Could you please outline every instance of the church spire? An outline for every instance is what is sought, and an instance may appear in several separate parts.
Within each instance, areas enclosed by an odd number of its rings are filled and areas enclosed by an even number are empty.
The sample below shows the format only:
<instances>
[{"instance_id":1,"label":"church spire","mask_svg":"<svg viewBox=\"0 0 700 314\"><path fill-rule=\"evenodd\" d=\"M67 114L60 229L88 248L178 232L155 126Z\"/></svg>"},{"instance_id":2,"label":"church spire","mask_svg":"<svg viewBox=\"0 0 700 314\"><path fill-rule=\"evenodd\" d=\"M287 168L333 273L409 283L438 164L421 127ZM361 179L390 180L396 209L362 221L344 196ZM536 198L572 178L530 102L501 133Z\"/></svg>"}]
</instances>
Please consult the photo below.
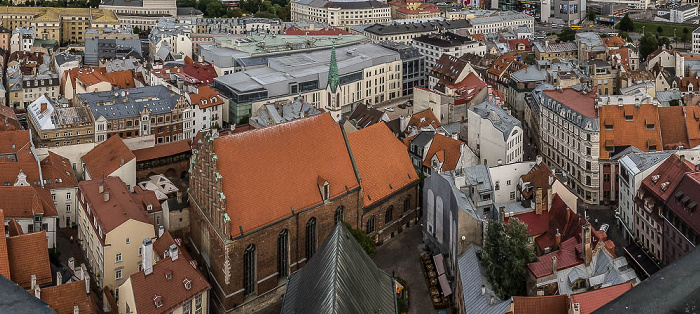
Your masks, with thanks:
<instances>
[{"instance_id":1,"label":"church spire","mask_svg":"<svg viewBox=\"0 0 700 314\"><path fill-rule=\"evenodd\" d=\"M330 88L331 92L335 93L339 84L339 72L337 62L336 60L335 43L333 43L330 62L329 66L328 81L328 85Z\"/></svg>"}]
</instances>

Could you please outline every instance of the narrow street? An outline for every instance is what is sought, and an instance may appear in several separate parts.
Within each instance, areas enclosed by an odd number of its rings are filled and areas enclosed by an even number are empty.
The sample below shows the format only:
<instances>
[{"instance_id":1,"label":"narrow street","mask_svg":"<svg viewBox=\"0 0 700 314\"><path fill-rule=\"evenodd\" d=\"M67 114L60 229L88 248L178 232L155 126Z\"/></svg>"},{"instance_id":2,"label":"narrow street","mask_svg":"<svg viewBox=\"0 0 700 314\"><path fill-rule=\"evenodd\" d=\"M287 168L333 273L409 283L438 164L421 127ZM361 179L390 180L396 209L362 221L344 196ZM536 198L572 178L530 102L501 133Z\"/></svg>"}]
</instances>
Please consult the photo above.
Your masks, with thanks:
<instances>
[{"instance_id":1,"label":"narrow street","mask_svg":"<svg viewBox=\"0 0 700 314\"><path fill-rule=\"evenodd\" d=\"M420 254L423 249L422 237L420 224L416 224L395 237L378 248L374 260L378 267L390 274L393 272L395 277L399 277L406 281L409 289L409 314L419 314L438 313L433 307L430 299L425 277L421 268Z\"/></svg>"}]
</instances>

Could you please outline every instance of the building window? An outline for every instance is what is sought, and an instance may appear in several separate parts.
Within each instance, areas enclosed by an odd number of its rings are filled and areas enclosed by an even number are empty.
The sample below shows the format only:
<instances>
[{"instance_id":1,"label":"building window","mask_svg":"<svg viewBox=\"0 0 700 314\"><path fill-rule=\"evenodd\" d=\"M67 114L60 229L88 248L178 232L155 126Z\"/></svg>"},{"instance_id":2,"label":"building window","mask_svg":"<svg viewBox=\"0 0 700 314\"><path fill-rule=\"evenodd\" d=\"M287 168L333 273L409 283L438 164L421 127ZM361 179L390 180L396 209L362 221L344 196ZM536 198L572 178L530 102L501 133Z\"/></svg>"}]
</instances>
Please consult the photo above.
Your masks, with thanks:
<instances>
[{"instance_id":1,"label":"building window","mask_svg":"<svg viewBox=\"0 0 700 314\"><path fill-rule=\"evenodd\" d=\"M390 223L393 219L393 206L389 206L385 213L385 221L384 223L385 225Z\"/></svg>"},{"instance_id":2,"label":"building window","mask_svg":"<svg viewBox=\"0 0 700 314\"><path fill-rule=\"evenodd\" d=\"M317 235L316 224L316 220L313 216L306 224L306 260L310 259L316 251Z\"/></svg>"},{"instance_id":3,"label":"building window","mask_svg":"<svg viewBox=\"0 0 700 314\"><path fill-rule=\"evenodd\" d=\"M66 194L66 199L69 200L71 199L71 193L69 192L67 193Z\"/></svg>"},{"instance_id":4,"label":"building window","mask_svg":"<svg viewBox=\"0 0 700 314\"><path fill-rule=\"evenodd\" d=\"M117 253L115 259L115 263L119 263L122 262L122 253Z\"/></svg>"},{"instance_id":5,"label":"building window","mask_svg":"<svg viewBox=\"0 0 700 314\"><path fill-rule=\"evenodd\" d=\"M288 264L289 259L288 252L288 230L284 229L279 233L277 243L278 260L278 264L277 269L279 278L285 278L288 274Z\"/></svg>"},{"instance_id":6,"label":"building window","mask_svg":"<svg viewBox=\"0 0 700 314\"><path fill-rule=\"evenodd\" d=\"M115 269L115 279L117 280L121 280L122 278L122 271L121 269L117 269L116 271Z\"/></svg>"},{"instance_id":7,"label":"building window","mask_svg":"<svg viewBox=\"0 0 700 314\"><path fill-rule=\"evenodd\" d=\"M193 301L189 300L185 302L182 307L182 313L185 314L190 314L192 310L192 302Z\"/></svg>"},{"instance_id":8,"label":"building window","mask_svg":"<svg viewBox=\"0 0 700 314\"><path fill-rule=\"evenodd\" d=\"M246 249L244 253L244 274L243 278L244 290L244 295L248 296L255 292L255 265L255 244L250 244Z\"/></svg>"},{"instance_id":9,"label":"building window","mask_svg":"<svg viewBox=\"0 0 700 314\"><path fill-rule=\"evenodd\" d=\"M70 204L66 204L66 213L70 213L71 212L71 208Z\"/></svg>"},{"instance_id":10,"label":"building window","mask_svg":"<svg viewBox=\"0 0 700 314\"><path fill-rule=\"evenodd\" d=\"M404 214L408 212L410 210L411 202L411 197L409 194L404 201L403 208L404 206Z\"/></svg>"},{"instance_id":11,"label":"building window","mask_svg":"<svg viewBox=\"0 0 700 314\"><path fill-rule=\"evenodd\" d=\"M196 314L201 314L202 312L202 295L200 292L195 298L195 308Z\"/></svg>"},{"instance_id":12,"label":"building window","mask_svg":"<svg viewBox=\"0 0 700 314\"><path fill-rule=\"evenodd\" d=\"M375 231L375 221L374 216L372 216L367 220L366 225L366 233L369 234Z\"/></svg>"},{"instance_id":13,"label":"building window","mask_svg":"<svg viewBox=\"0 0 700 314\"><path fill-rule=\"evenodd\" d=\"M334 217L334 223L344 222L344 206L341 205L336 209Z\"/></svg>"}]
</instances>

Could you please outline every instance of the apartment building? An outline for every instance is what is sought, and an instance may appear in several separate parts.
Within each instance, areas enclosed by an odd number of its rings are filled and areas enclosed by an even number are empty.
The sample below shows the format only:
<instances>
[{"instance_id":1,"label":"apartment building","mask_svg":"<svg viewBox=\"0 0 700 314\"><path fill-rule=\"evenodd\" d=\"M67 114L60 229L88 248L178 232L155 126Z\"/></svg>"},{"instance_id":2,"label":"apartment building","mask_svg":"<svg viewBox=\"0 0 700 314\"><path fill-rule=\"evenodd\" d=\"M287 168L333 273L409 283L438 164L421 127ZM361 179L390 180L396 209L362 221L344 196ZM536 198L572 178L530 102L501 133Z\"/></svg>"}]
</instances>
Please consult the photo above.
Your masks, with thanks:
<instances>
[{"instance_id":1,"label":"apartment building","mask_svg":"<svg viewBox=\"0 0 700 314\"><path fill-rule=\"evenodd\" d=\"M151 60L165 62L164 56L169 55L164 52L166 51L171 55L177 55L177 60L187 57L192 58L193 45L190 36L196 29L196 25L192 25L195 22L190 19L185 20L167 19L163 18L152 28L148 38L149 40L149 55Z\"/></svg>"},{"instance_id":2,"label":"apartment building","mask_svg":"<svg viewBox=\"0 0 700 314\"><path fill-rule=\"evenodd\" d=\"M55 40L61 44L76 43L80 43L84 42L85 36L85 31L89 28L101 28L118 26L120 23L115 13L110 10L89 8L65 8L43 7L0 7L0 20L3 27L13 30L19 27L33 27L36 31L36 38Z\"/></svg>"},{"instance_id":3,"label":"apartment building","mask_svg":"<svg viewBox=\"0 0 700 314\"><path fill-rule=\"evenodd\" d=\"M363 25L377 23L387 23L391 21L391 8L386 2L373 0L350 0L343 1L321 0L296 0L291 2L291 21L303 21L316 22L332 26L344 26Z\"/></svg>"},{"instance_id":4,"label":"apartment building","mask_svg":"<svg viewBox=\"0 0 700 314\"><path fill-rule=\"evenodd\" d=\"M50 97L59 97L59 82L58 75L48 69L48 65L39 67L29 68L29 73L24 74L26 68L21 65L8 66L6 76L6 81L8 85L8 105L17 108L26 108L32 102L45 94Z\"/></svg>"},{"instance_id":5,"label":"apartment building","mask_svg":"<svg viewBox=\"0 0 700 314\"><path fill-rule=\"evenodd\" d=\"M540 146L542 154L550 167L562 172L566 178L563 183L586 203L591 204L599 204L601 200L600 193L599 167L600 145L600 125L595 94L585 91L579 91L572 88L552 88L533 91L533 97L539 108L540 131L541 135Z\"/></svg>"},{"instance_id":6,"label":"apartment building","mask_svg":"<svg viewBox=\"0 0 700 314\"><path fill-rule=\"evenodd\" d=\"M479 163L490 167L522 162L524 153L523 144L523 130L520 122L516 118L512 116L498 104L489 100L483 102L470 108L468 112L468 145L479 157Z\"/></svg>"},{"instance_id":7,"label":"apartment building","mask_svg":"<svg viewBox=\"0 0 700 314\"><path fill-rule=\"evenodd\" d=\"M417 48L407 44L396 42L384 42L380 43L383 47L399 52L402 62L402 96L410 95L413 94L414 87L425 87L426 83L425 78L430 69L426 68L425 57Z\"/></svg>"},{"instance_id":8,"label":"apartment building","mask_svg":"<svg viewBox=\"0 0 700 314\"><path fill-rule=\"evenodd\" d=\"M35 27L31 26L29 27L19 27L13 30L10 39L9 52L20 51L30 52L32 47L34 46L34 42L36 37L36 31Z\"/></svg>"},{"instance_id":9,"label":"apartment building","mask_svg":"<svg viewBox=\"0 0 700 314\"><path fill-rule=\"evenodd\" d=\"M427 3L422 0L415 1L409 0L395 0L388 3L391 7L391 17L394 19L406 19L430 17L438 17L442 15L442 11L433 3Z\"/></svg>"},{"instance_id":10,"label":"apartment building","mask_svg":"<svg viewBox=\"0 0 700 314\"><path fill-rule=\"evenodd\" d=\"M451 32L423 35L413 39L413 46L417 48L421 54L425 56L426 67L431 70L438 60L444 54L456 57L459 57L466 53L471 53L480 56L485 55L487 49L485 43L473 40L469 37L461 36Z\"/></svg>"},{"instance_id":11,"label":"apartment building","mask_svg":"<svg viewBox=\"0 0 700 314\"><path fill-rule=\"evenodd\" d=\"M511 31L523 27L527 29L530 35L534 30L534 17L523 13L512 11L505 11L492 15L475 17L467 21L471 24L470 34L496 34L505 31Z\"/></svg>"},{"instance_id":12,"label":"apartment building","mask_svg":"<svg viewBox=\"0 0 700 314\"><path fill-rule=\"evenodd\" d=\"M139 36L133 33L133 28L129 25L124 25L119 27L96 29L88 29L85 33L85 47L83 64L87 65L98 66L104 66L105 63L111 60L120 60L133 58L143 61L143 55L141 43Z\"/></svg>"},{"instance_id":13,"label":"apartment building","mask_svg":"<svg viewBox=\"0 0 700 314\"><path fill-rule=\"evenodd\" d=\"M95 276L99 287L115 289L125 281L129 276L142 270L142 261L144 254L141 244L144 239L155 239L155 230L152 222L146 214L147 208L143 208L140 202L136 201L123 181L117 177L110 177L80 182L78 195L79 207L78 239L87 261L88 267Z\"/></svg>"},{"instance_id":14,"label":"apartment building","mask_svg":"<svg viewBox=\"0 0 700 314\"><path fill-rule=\"evenodd\" d=\"M281 19L273 19L249 17L243 17L241 18L198 18L196 21L196 32L202 34L218 34L241 35L259 32L268 32L274 34L282 34L286 28Z\"/></svg>"},{"instance_id":15,"label":"apartment building","mask_svg":"<svg viewBox=\"0 0 700 314\"><path fill-rule=\"evenodd\" d=\"M698 202L700 202L700 173L697 165L694 172L685 174L673 192L673 199L667 203L661 214L663 218L663 245L664 249L663 254L662 261L664 265L668 265L688 252L694 249L699 243L700 228L697 216L693 215L697 208Z\"/></svg>"},{"instance_id":16,"label":"apartment building","mask_svg":"<svg viewBox=\"0 0 700 314\"><path fill-rule=\"evenodd\" d=\"M221 128L223 125L223 111L224 101L217 91L207 86L202 86L197 89L197 93L187 93L185 96L189 105L189 107L183 111L183 118L184 138L189 139L193 138L198 132L210 130L213 128Z\"/></svg>"},{"instance_id":17,"label":"apartment building","mask_svg":"<svg viewBox=\"0 0 700 314\"><path fill-rule=\"evenodd\" d=\"M45 181L45 187L50 189L52 199L58 215L58 220L56 223L58 228L69 228L78 223L78 211L77 200L78 182L73 167L68 159L52 152L49 152L48 156L42 160L40 164L42 175Z\"/></svg>"},{"instance_id":18,"label":"apartment building","mask_svg":"<svg viewBox=\"0 0 700 314\"><path fill-rule=\"evenodd\" d=\"M66 146L77 144L91 143L95 140L94 129L94 120L89 108L80 106L76 107L69 107L58 104L53 100L43 95L27 106L28 120L28 124L32 130L33 140L36 147L43 148Z\"/></svg>"},{"instance_id":19,"label":"apartment building","mask_svg":"<svg viewBox=\"0 0 700 314\"><path fill-rule=\"evenodd\" d=\"M99 143L114 135L119 136L124 139L139 138L150 138L157 144L167 143L183 139L182 112L188 107L185 97L161 85L111 91L77 94L73 100L74 106L88 106L95 118L95 142Z\"/></svg>"},{"instance_id":20,"label":"apartment building","mask_svg":"<svg viewBox=\"0 0 700 314\"><path fill-rule=\"evenodd\" d=\"M431 19L426 21L409 19L399 23L395 22L390 24L374 24L364 28L363 34L368 38L375 42L382 41L395 41L410 44L414 38L426 35L433 34L443 31L448 31L453 32L470 30L471 24L466 20L455 20Z\"/></svg>"},{"instance_id":21,"label":"apartment building","mask_svg":"<svg viewBox=\"0 0 700 314\"><path fill-rule=\"evenodd\" d=\"M281 100L293 100L301 96L305 102L321 109L327 102L328 94L323 92L328 78L328 71L331 49L299 54L269 58L266 66L214 78L214 86L226 100L229 105L224 107L224 122L239 123L245 116L249 116L264 104ZM344 114L352 111L352 104L360 101L375 104L402 96L402 62L400 53L375 44L362 44L338 48L336 56L339 77L338 86L340 93L338 104ZM230 111L226 112L227 107Z\"/></svg>"},{"instance_id":22,"label":"apartment building","mask_svg":"<svg viewBox=\"0 0 700 314\"><path fill-rule=\"evenodd\" d=\"M138 27L143 30L149 30L156 25L159 19L165 17L178 17L178 9L175 0L156 0L134 1L112 0L101 1L99 8L106 10L113 11L118 19L119 23Z\"/></svg>"}]
</instances>

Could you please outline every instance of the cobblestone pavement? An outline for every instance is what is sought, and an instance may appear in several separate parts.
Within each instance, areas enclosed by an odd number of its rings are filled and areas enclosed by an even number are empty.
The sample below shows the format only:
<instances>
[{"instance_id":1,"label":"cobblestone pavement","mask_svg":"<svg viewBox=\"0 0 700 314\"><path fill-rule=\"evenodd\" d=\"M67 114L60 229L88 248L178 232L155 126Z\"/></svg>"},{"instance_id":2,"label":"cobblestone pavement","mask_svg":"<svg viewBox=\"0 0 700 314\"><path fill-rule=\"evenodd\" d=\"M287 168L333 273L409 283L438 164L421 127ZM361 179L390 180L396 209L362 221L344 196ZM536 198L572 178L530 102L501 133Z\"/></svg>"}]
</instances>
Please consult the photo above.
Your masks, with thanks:
<instances>
[{"instance_id":1,"label":"cobblestone pavement","mask_svg":"<svg viewBox=\"0 0 700 314\"><path fill-rule=\"evenodd\" d=\"M421 268L420 257L423 245L420 224L416 224L377 248L377 253L374 258L374 261L381 269L390 274L394 271L394 276L404 279L407 283L409 291L409 313L423 314L434 313L438 312L432 307L427 286L423 272Z\"/></svg>"}]
</instances>

